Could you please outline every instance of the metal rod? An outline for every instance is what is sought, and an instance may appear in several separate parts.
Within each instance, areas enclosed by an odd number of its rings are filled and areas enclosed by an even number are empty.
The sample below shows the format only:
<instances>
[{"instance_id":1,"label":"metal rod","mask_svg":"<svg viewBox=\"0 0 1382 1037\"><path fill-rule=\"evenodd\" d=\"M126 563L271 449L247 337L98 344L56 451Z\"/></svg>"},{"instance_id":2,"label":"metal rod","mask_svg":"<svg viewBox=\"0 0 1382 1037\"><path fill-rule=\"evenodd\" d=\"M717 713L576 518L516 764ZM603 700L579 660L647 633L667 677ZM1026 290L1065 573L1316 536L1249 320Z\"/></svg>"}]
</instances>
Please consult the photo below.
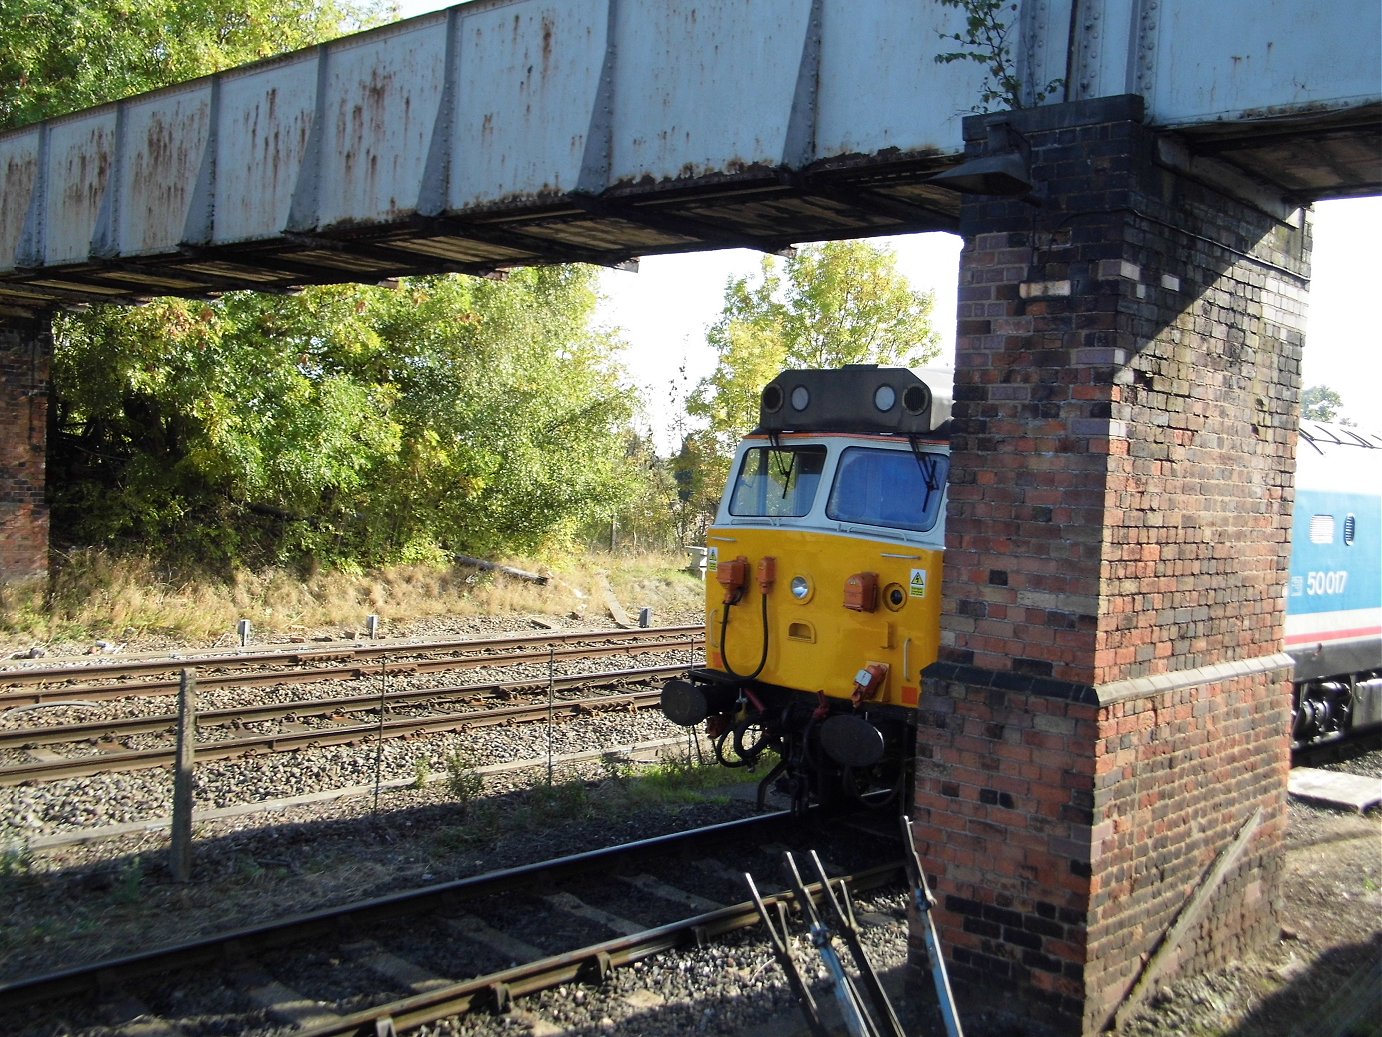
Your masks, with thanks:
<instances>
[{"instance_id":1,"label":"metal rod","mask_svg":"<svg viewBox=\"0 0 1382 1037\"><path fill-rule=\"evenodd\" d=\"M379 719L378 723L375 774L374 801L373 812L378 815L379 809L379 802L382 779L382 757L385 734L385 713L387 705L387 692L388 670L385 658L381 656L381 676L380 695L378 707Z\"/></svg>"},{"instance_id":2,"label":"metal rod","mask_svg":"<svg viewBox=\"0 0 1382 1037\"><path fill-rule=\"evenodd\" d=\"M172 819L170 871L175 882L185 882L190 879L192 867L192 830L194 765L195 761L196 719L195 675L193 669L182 669L180 681Z\"/></svg>"}]
</instances>

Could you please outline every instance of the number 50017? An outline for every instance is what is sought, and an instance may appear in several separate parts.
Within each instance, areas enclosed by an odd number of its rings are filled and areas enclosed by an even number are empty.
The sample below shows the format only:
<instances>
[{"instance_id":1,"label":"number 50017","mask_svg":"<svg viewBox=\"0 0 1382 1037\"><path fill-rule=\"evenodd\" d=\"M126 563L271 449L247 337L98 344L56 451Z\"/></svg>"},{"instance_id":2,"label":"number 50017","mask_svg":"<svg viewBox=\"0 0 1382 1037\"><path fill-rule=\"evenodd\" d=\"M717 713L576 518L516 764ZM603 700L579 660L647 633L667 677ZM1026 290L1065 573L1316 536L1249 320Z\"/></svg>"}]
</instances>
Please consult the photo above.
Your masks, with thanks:
<instances>
[{"instance_id":1,"label":"number 50017","mask_svg":"<svg viewBox=\"0 0 1382 1037\"><path fill-rule=\"evenodd\" d=\"M1312 571L1307 574L1306 583L1306 590L1308 595L1340 594L1344 592L1348 575L1347 571Z\"/></svg>"}]
</instances>

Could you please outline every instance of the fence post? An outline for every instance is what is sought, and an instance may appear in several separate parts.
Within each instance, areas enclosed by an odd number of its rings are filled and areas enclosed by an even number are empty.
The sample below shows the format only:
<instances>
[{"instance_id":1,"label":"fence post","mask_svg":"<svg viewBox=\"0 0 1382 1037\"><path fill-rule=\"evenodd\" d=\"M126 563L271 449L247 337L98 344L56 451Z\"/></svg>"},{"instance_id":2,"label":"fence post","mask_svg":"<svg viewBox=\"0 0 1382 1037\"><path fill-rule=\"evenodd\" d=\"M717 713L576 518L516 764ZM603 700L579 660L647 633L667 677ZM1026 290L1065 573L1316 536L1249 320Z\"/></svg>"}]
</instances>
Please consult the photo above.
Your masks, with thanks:
<instances>
[{"instance_id":1,"label":"fence post","mask_svg":"<svg viewBox=\"0 0 1382 1037\"><path fill-rule=\"evenodd\" d=\"M173 806L170 871L175 882L185 882L191 878L192 845L193 778L196 723L195 679L193 669L182 669L180 679Z\"/></svg>"}]
</instances>

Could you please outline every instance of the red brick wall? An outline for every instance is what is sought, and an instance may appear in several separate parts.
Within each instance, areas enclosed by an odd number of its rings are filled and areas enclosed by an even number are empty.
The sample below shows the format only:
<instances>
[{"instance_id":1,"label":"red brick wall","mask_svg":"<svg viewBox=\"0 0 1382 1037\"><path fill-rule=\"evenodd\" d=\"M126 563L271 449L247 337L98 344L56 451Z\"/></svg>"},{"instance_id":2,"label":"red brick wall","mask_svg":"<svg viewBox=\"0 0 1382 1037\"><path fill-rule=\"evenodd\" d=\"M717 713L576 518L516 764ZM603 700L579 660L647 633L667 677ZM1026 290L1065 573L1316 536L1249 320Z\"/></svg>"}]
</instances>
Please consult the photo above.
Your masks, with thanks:
<instances>
[{"instance_id":1,"label":"red brick wall","mask_svg":"<svg viewBox=\"0 0 1382 1037\"><path fill-rule=\"evenodd\" d=\"M1147 953L1172 924L1218 856L1260 805L1263 814L1246 856L1216 892L1208 918L1181 945L1168 970L1223 965L1279 934L1279 918L1275 893L1283 864L1278 849L1284 836L1289 750L1284 732L1290 716L1289 661L1280 658L1281 665L1264 673L1235 673L1233 667L1185 675L1185 687L1150 693L1145 680L1127 681L1125 700L1106 690L1103 697L1116 699L1103 709L1094 760L1094 808L1086 983L1090 998L1085 1010L1088 1033L1108 1019L1136 978Z\"/></svg>"},{"instance_id":2,"label":"red brick wall","mask_svg":"<svg viewBox=\"0 0 1382 1037\"><path fill-rule=\"evenodd\" d=\"M1210 922L1183 947L1187 968L1226 959L1274 932L1276 862L1283 824L1289 694L1281 646L1309 225L1291 227L1158 164L1155 136L1142 126L1136 97L1010 114L1031 142L1034 179L1048 195L1040 208L1014 199L965 199L941 660L927 671L918 741L917 817L943 905L937 917L957 975L991 1000L996 975L1012 1012L1063 1033L1097 1033L1214 859L1259 805L1266 820L1215 900ZM981 120L966 127L976 143L988 136Z\"/></svg>"},{"instance_id":3,"label":"red brick wall","mask_svg":"<svg viewBox=\"0 0 1382 1037\"><path fill-rule=\"evenodd\" d=\"M0 582L46 575L48 567L48 509L44 499L48 381L51 350L51 334L48 321L11 322L0 327Z\"/></svg>"},{"instance_id":4,"label":"red brick wall","mask_svg":"<svg viewBox=\"0 0 1382 1037\"><path fill-rule=\"evenodd\" d=\"M1289 664L1280 659L1276 669L1225 668L1182 675L1183 685L1157 690L1142 679L1070 699L1072 690L1030 680L1024 689L996 674L981 688L972 669L940 667L929 677L919 736L915 817L919 846L940 902L937 919L963 1008L996 1017L994 1028L1003 1032L998 1010L1042 1022L1054 1033L1093 1034L1102 1029L1137 978L1141 967L1217 858L1259 804L1264 815L1246 855L1218 891L1208 919L1186 940L1167 974L1226 963L1276 935L1279 923L1274 893L1280 873L1279 845L1284 833ZM966 1032L985 1033L984 1021L966 1016Z\"/></svg>"}]
</instances>

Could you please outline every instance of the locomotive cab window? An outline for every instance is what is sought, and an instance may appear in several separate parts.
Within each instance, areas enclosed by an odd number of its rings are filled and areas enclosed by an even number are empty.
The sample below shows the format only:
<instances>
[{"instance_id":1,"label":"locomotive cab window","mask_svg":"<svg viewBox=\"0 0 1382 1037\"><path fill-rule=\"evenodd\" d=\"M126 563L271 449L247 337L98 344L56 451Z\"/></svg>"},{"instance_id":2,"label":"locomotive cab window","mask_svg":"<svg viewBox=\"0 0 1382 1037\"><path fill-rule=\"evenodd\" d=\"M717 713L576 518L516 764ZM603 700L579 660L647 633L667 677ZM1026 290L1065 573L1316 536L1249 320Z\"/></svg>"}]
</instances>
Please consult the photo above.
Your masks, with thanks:
<instances>
[{"instance_id":1,"label":"locomotive cab window","mask_svg":"<svg viewBox=\"0 0 1382 1037\"><path fill-rule=\"evenodd\" d=\"M781 447L764 446L745 451L730 497L729 513L738 517L802 517L811 510L828 454L825 446Z\"/></svg>"},{"instance_id":2,"label":"locomotive cab window","mask_svg":"<svg viewBox=\"0 0 1382 1037\"><path fill-rule=\"evenodd\" d=\"M922 532L932 529L937 521L948 468L948 456L932 453L852 447L843 451L826 509L827 516L835 521L864 524Z\"/></svg>"}]
</instances>

